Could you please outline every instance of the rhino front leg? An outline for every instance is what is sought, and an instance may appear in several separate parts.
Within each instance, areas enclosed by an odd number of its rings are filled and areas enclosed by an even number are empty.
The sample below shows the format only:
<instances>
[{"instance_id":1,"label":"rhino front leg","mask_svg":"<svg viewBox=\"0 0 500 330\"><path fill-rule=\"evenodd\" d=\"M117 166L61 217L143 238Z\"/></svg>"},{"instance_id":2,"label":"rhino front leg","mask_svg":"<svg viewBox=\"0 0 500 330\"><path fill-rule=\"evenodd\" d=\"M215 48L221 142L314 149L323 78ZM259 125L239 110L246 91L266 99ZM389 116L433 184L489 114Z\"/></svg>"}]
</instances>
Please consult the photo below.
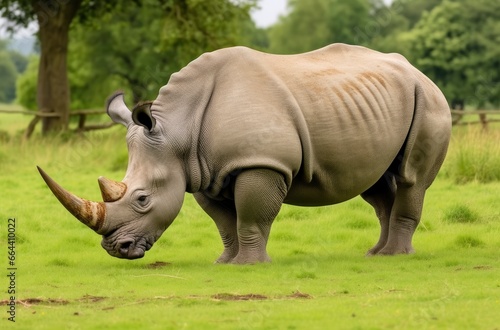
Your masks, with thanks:
<instances>
[{"instance_id":1,"label":"rhino front leg","mask_svg":"<svg viewBox=\"0 0 500 330\"><path fill-rule=\"evenodd\" d=\"M377 244L366 253L367 256L375 255L386 245L388 238L391 213L395 198L395 193L397 188L394 175L387 171L376 183L360 196L373 207L379 220L381 228L380 236Z\"/></svg>"},{"instance_id":2,"label":"rhino front leg","mask_svg":"<svg viewBox=\"0 0 500 330\"><path fill-rule=\"evenodd\" d=\"M214 221L218 229L224 246L224 250L220 257L214 263L229 263L238 253L239 244L238 243L237 224L236 209L233 201L229 200L224 200L222 201L210 199L201 193L195 193L194 196L197 202L202 208Z\"/></svg>"},{"instance_id":3,"label":"rhino front leg","mask_svg":"<svg viewBox=\"0 0 500 330\"><path fill-rule=\"evenodd\" d=\"M286 195L287 188L283 175L275 171L264 169L256 169L254 170L247 170L238 175L236 179L234 195L237 215L237 227L239 246L238 254L231 262L237 264L243 264L265 262L271 261L266 250L267 243L272 223L279 211Z\"/></svg>"}]
</instances>

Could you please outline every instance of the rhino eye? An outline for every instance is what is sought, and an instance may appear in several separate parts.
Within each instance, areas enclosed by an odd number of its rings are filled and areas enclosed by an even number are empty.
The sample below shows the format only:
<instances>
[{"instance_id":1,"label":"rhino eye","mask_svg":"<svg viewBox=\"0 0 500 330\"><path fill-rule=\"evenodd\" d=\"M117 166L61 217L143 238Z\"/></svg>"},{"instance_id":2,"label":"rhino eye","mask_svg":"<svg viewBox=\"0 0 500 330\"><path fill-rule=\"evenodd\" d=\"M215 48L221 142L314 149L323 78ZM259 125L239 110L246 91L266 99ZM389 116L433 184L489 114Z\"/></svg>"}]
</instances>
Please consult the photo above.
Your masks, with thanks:
<instances>
[{"instance_id":1,"label":"rhino eye","mask_svg":"<svg viewBox=\"0 0 500 330\"><path fill-rule=\"evenodd\" d=\"M148 201L148 196L146 195L140 195L137 199L138 203L142 206L143 206L147 205Z\"/></svg>"}]
</instances>

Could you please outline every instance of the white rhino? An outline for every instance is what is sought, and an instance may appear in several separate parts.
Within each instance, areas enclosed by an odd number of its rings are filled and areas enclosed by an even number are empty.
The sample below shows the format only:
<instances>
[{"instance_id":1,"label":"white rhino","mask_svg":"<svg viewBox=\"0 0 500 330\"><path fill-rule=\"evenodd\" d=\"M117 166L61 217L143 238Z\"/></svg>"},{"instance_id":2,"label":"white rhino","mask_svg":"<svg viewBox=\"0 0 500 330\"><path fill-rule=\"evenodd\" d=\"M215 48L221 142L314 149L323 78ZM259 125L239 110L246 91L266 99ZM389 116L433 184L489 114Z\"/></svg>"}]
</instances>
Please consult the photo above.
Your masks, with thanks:
<instances>
[{"instance_id":1,"label":"white rhino","mask_svg":"<svg viewBox=\"0 0 500 330\"><path fill-rule=\"evenodd\" d=\"M272 55L242 47L227 48L204 54L173 75L154 101L140 104L131 111L125 105L122 93L115 94L108 100L108 115L116 122L126 126L129 155L128 169L122 183L99 178L104 202L91 202L67 192L40 170L45 181L63 205L82 222L103 236L102 245L113 257L141 258L172 222L180 210L185 192L192 193L201 206L215 222L222 238L224 250L217 263L252 263L269 261L266 246L272 224L283 203L305 206L318 206L339 203L359 195L374 207L381 226L380 238L368 254L396 254L413 252L412 237L420 219L425 192L433 181L444 159L450 138L451 120L448 104L438 87L400 55L380 53L363 47L334 44L318 50L299 55Z\"/></svg>"}]
</instances>

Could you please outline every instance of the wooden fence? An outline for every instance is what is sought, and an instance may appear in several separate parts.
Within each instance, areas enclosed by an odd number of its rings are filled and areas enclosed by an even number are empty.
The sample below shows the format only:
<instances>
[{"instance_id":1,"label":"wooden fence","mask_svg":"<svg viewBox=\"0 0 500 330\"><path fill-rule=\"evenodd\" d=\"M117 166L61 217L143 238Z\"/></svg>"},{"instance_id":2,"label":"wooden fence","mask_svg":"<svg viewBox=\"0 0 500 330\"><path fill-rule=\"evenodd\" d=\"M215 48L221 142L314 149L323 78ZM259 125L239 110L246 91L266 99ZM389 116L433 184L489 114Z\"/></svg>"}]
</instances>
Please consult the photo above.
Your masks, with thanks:
<instances>
[{"instance_id":1,"label":"wooden fence","mask_svg":"<svg viewBox=\"0 0 500 330\"><path fill-rule=\"evenodd\" d=\"M500 110L477 110L471 111L455 110L451 110L452 116L452 125L468 125L481 124L484 130L488 129L488 124L495 122L500 122ZM475 120L469 120L465 121L464 118L467 116L478 116L478 120L474 121Z\"/></svg>"},{"instance_id":2,"label":"wooden fence","mask_svg":"<svg viewBox=\"0 0 500 330\"><path fill-rule=\"evenodd\" d=\"M451 110L452 116L452 125L468 125L481 124L483 129L487 129L489 123L496 122L500 122L500 110L477 110L473 111ZM79 116L77 127L73 131L80 133L92 130L105 129L111 127L116 124L113 122L109 122L100 124L86 125L87 116L92 115L101 115L107 113L103 110L97 110L94 109L90 110L79 110L70 112L70 117ZM37 124L41 118L48 117L56 117L61 116L57 113L41 112L37 112L22 110L4 110L0 109L0 113L16 113L34 116L34 117L30 122L23 136L27 139L31 136ZM465 116L478 116L478 121L470 120L464 121Z\"/></svg>"},{"instance_id":3,"label":"wooden fence","mask_svg":"<svg viewBox=\"0 0 500 330\"><path fill-rule=\"evenodd\" d=\"M103 110L97 110L93 109L91 110L78 110L70 112L69 115L71 117L79 116L77 127L73 131L80 133L92 130L105 129L111 127L116 124L114 122L110 122L99 124L86 125L87 116L94 115L101 115L107 113ZM38 112L22 110L4 110L0 109L0 113L6 113L30 115L35 116L30 122L24 133L24 138L29 139L31 136L36 126L41 119L41 118L54 117L58 117L61 115L57 113L45 112Z\"/></svg>"}]
</instances>

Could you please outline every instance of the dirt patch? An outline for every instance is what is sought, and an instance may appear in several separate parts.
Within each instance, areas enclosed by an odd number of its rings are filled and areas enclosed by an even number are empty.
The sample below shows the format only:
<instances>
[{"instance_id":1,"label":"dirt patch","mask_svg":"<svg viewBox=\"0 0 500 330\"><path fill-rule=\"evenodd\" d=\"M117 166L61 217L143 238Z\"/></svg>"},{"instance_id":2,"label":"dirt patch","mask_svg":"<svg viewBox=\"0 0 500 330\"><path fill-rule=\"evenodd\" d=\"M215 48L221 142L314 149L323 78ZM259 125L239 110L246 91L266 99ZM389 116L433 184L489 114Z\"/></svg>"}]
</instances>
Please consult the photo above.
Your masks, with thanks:
<instances>
[{"instance_id":1,"label":"dirt patch","mask_svg":"<svg viewBox=\"0 0 500 330\"><path fill-rule=\"evenodd\" d=\"M311 299L314 297L309 294L298 291L294 291L290 295L274 297L270 297L260 294L256 294L252 293L248 294L238 294L222 293L216 294L211 296L212 299L224 301L241 301L256 300L279 299Z\"/></svg>"},{"instance_id":2,"label":"dirt patch","mask_svg":"<svg viewBox=\"0 0 500 330\"><path fill-rule=\"evenodd\" d=\"M157 269L165 267L171 265L171 263L160 261L156 261L156 262L149 264L146 265L145 268L152 269Z\"/></svg>"},{"instance_id":3,"label":"dirt patch","mask_svg":"<svg viewBox=\"0 0 500 330\"><path fill-rule=\"evenodd\" d=\"M484 265L480 265L472 267L473 270L490 270L494 268L492 266ZM456 271L462 271L468 269L464 267L459 267L454 270Z\"/></svg>"},{"instance_id":4,"label":"dirt patch","mask_svg":"<svg viewBox=\"0 0 500 330\"><path fill-rule=\"evenodd\" d=\"M210 298L220 301L243 301L277 299L279 300L284 299L313 299L313 297L309 294L298 291L291 292L291 294L284 296L269 297L265 295L252 293L246 294L242 294L220 293L210 296ZM89 295L87 293L86 295L71 301L63 299L45 298L29 298L18 300L16 300L16 304L23 305L27 307L34 305L66 305L72 302L95 303L108 299L109 297ZM206 299L206 296L191 295L186 297L192 299ZM171 299L176 298L175 296L161 297L158 296L151 299ZM9 300L0 300L0 306L8 305ZM103 310L111 310L115 308L114 306L103 307ZM78 311L73 315L80 315ZM149 300L140 301L141 303Z\"/></svg>"},{"instance_id":5,"label":"dirt patch","mask_svg":"<svg viewBox=\"0 0 500 330\"><path fill-rule=\"evenodd\" d=\"M27 306L36 305L67 305L71 301L63 299L45 298L27 298L25 299L16 300L16 304ZM85 295L80 298L74 300L76 301L89 303L98 302L108 298L106 297L95 296L89 295ZM9 302L9 300L1 300L0 305L7 305Z\"/></svg>"},{"instance_id":6,"label":"dirt patch","mask_svg":"<svg viewBox=\"0 0 500 330\"><path fill-rule=\"evenodd\" d=\"M310 295L306 293L303 293L299 291L294 291L292 294L287 296L288 298L297 299L311 299L314 298Z\"/></svg>"},{"instance_id":7,"label":"dirt patch","mask_svg":"<svg viewBox=\"0 0 500 330\"><path fill-rule=\"evenodd\" d=\"M65 305L71 303L67 300L62 299L42 298L28 298L24 299L16 300L16 304L19 304L27 306L34 305L48 304L59 305ZM10 301L11 300L0 300L0 305L7 305Z\"/></svg>"},{"instance_id":8,"label":"dirt patch","mask_svg":"<svg viewBox=\"0 0 500 330\"><path fill-rule=\"evenodd\" d=\"M87 302L97 302L101 301L105 299L107 299L107 297L96 296L85 294L87 295L85 295L78 299L76 299L77 301L89 303Z\"/></svg>"},{"instance_id":9,"label":"dirt patch","mask_svg":"<svg viewBox=\"0 0 500 330\"><path fill-rule=\"evenodd\" d=\"M211 296L212 298L217 300L232 301L239 301L258 300L264 300L268 299L268 297L263 295L257 294L242 294L244 295L225 293L219 293L221 294L216 294Z\"/></svg>"}]
</instances>

